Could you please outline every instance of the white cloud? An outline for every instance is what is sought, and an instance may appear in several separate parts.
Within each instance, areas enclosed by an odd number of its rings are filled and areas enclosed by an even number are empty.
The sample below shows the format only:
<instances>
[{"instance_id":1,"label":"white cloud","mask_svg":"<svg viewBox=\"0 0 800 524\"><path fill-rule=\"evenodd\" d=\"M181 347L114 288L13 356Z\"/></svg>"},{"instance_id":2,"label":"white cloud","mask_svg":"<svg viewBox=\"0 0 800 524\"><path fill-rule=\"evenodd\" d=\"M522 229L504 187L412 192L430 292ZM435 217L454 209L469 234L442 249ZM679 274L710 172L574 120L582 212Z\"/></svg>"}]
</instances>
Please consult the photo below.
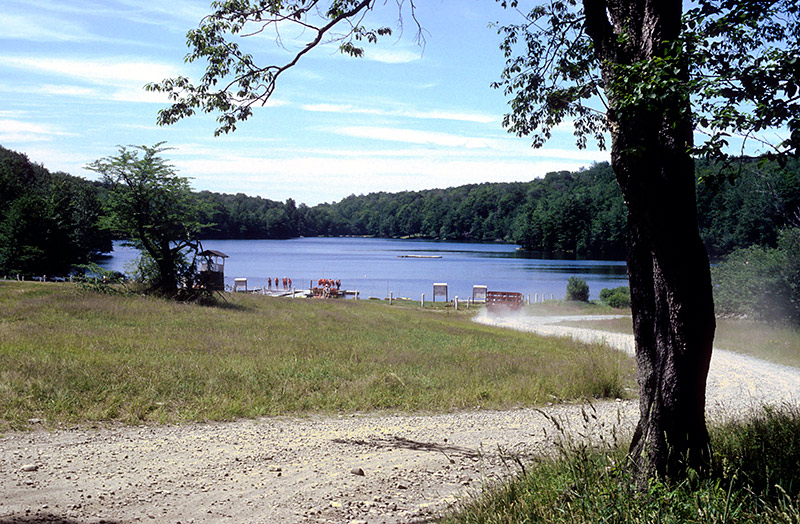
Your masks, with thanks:
<instances>
[{"instance_id":1,"label":"white cloud","mask_svg":"<svg viewBox=\"0 0 800 524\"><path fill-rule=\"evenodd\" d=\"M608 159L608 152L594 149L580 149L548 148L532 149L526 140L515 138L501 138L469 136L440 132L376 126L347 126L327 130L333 133L358 138L407 144L413 144L434 147L452 148L457 156L485 156L490 155L494 157L516 156L520 158L558 158L584 162L604 161Z\"/></svg>"},{"instance_id":2,"label":"white cloud","mask_svg":"<svg viewBox=\"0 0 800 524\"><path fill-rule=\"evenodd\" d=\"M33 86L27 85L6 85L0 85L0 91L27 95L34 94L49 96L86 98L94 101L101 100L106 100L120 102L147 103L154 103L165 105L170 102L166 93L144 91L143 85L123 86L119 87L111 86L103 86L99 88L65 84L45 84Z\"/></svg>"},{"instance_id":3,"label":"white cloud","mask_svg":"<svg viewBox=\"0 0 800 524\"><path fill-rule=\"evenodd\" d=\"M80 86L61 84L44 84L32 90L26 90L29 91L34 91L42 94L58 96L97 97L101 96L97 89Z\"/></svg>"},{"instance_id":4,"label":"white cloud","mask_svg":"<svg viewBox=\"0 0 800 524\"><path fill-rule=\"evenodd\" d=\"M0 56L0 61L3 65L46 74L54 74L82 80L88 83L107 85L127 86L133 83L138 86L168 77L177 75L177 70L171 66L155 63L128 59L121 57L111 57L99 60L14 56Z\"/></svg>"},{"instance_id":5,"label":"white cloud","mask_svg":"<svg viewBox=\"0 0 800 524\"><path fill-rule=\"evenodd\" d=\"M364 59L390 64L410 63L422 59L422 55L421 50L413 51L398 49L391 49L372 47L368 47L364 49Z\"/></svg>"},{"instance_id":6,"label":"white cloud","mask_svg":"<svg viewBox=\"0 0 800 524\"><path fill-rule=\"evenodd\" d=\"M385 116L395 116L420 119L433 119L485 123L495 122L497 119L492 116L477 113L461 112L435 111L423 111L407 109L398 109L392 110L373 108L360 107L347 104L341 104L322 103L301 105L301 109L312 112L323 112L353 114L363 114Z\"/></svg>"},{"instance_id":7,"label":"white cloud","mask_svg":"<svg viewBox=\"0 0 800 524\"><path fill-rule=\"evenodd\" d=\"M24 9L33 9L36 13L33 24L42 19L41 12L58 13L69 15L76 15L84 19L101 17L143 24L161 26L171 31L183 33L188 26L196 23L207 14L206 9L193 0L172 0L168 3L143 0L122 0L95 2L59 2L31 0L16 2ZM102 38L83 34L81 40L106 40ZM130 41L129 43L149 45L146 41ZM186 25L175 24L176 21ZM106 39L110 41L120 41L112 39Z\"/></svg>"},{"instance_id":8,"label":"white cloud","mask_svg":"<svg viewBox=\"0 0 800 524\"><path fill-rule=\"evenodd\" d=\"M415 150L412 156L403 151L351 154L344 152L285 152L287 156L231 156L221 149L212 151L192 148L192 152L198 151L206 154L179 156L173 162L183 176L191 177L195 189L230 193L241 192L277 200L289 198L311 205L324 201L338 200L348 195L384 191L418 190L449 187L472 183L526 181L542 176L548 172L564 170L573 171L592 163L586 160L570 158L535 159L514 157L489 157L463 158L459 156L440 156L429 150ZM271 150L271 154L285 154L280 151Z\"/></svg>"},{"instance_id":9,"label":"white cloud","mask_svg":"<svg viewBox=\"0 0 800 524\"><path fill-rule=\"evenodd\" d=\"M3 17L3 28L0 34L0 39L8 40L13 39L43 42L64 42L93 40L82 26L60 19L46 16L38 13L36 17L5 13Z\"/></svg>"},{"instance_id":10,"label":"white cloud","mask_svg":"<svg viewBox=\"0 0 800 524\"><path fill-rule=\"evenodd\" d=\"M24 116L26 112L19 110L0 110L0 118L16 118ZM1 85L0 89L4 89Z\"/></svg>"},{"instance_id":11,"label":"white cloud","mask_svg":"<svg viewBox=\"0 0 800 524\"><path fill-rule=\"evenodd\" d=\"M16 143L32 141L32 142L47 141L56 136L71 136L69 134L51 126L12 119L0 119L0 143Z\"/></svg>"},{"instance_id":12,"label":"white cloud","mask_svg":"<svg viewBox=\"0 0 800 524\"><path fill-rule=\"evenodd\" d=\"M332 130L339 134L359 138L435 146L475 148L490 148L491 139L464 136L432 131L424 131L409 129L369 126L347 126Z\"/></svg>"}]
</instances>

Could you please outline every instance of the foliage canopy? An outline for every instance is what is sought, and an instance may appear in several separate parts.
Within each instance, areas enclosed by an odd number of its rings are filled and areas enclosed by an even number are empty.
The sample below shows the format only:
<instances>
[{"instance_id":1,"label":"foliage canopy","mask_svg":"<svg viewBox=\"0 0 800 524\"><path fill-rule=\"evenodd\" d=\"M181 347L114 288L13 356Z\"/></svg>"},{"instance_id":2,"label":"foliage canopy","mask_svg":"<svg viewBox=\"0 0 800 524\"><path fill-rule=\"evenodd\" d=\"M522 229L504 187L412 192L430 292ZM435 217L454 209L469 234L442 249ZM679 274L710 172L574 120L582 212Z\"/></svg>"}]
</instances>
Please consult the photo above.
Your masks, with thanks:
<instances>
[{"instance_id":1,"label":"foliage canopy","mask_svg":"<svg viewBox=\"0 0 800 524\"><path fill-rule=\"evenodd\" d=\"M713 158L727 157L732 140L738 139L739 149L732 152L738 156L751 150L777 159L797 155L800 138L800 8L795 0L699 0L684 12L679 40L665 43L666 51L654 58L637 58L634 33L620 32L605 49L598 49L589 32L592 10L603 9L604 2L579 2L575 0L552 0L531 9L521 23L501 27L506 65L499 81L493 85L509 95L511 110L504 118L504 124L518 136L530 136L537 148L550 138L553 128L564 121L573 120L578 147L585 148L589 137L605 148L605 132L627 113L658 106L669 100L686 100L691 106L694 129L708 138L692 151ZM602 67L611 67L615 74L603 76ZM518 7L519 1L502 2L503 6ZM785 135L776 141L770 131ZM681 104L672 106L677 112Z\"/></svg>"}]
</instances>

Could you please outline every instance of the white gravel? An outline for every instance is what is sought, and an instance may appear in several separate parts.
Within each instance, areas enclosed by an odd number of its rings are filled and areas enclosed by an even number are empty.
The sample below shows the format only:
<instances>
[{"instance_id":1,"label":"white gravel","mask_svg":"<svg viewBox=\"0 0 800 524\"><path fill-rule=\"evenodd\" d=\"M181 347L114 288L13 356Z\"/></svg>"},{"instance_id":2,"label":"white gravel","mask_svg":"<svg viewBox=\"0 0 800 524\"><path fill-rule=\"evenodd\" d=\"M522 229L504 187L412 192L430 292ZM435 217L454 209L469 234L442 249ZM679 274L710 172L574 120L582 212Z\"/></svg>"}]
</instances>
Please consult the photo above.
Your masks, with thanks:
<instances>
[{"instance_id":1,"label":"white gravel","mask_svg":"<svg viewBox=\"0 0 800 524\"><path fill-rule=\"evenodd\" d=\"M357 415L299 418L279 418L173 426L83 428L0 434L0 524L46 522L63 524L109 522L234 523L312 522L349 523L400 523L421 522L458 499L480 490L482 486L517 472L534 455L550 452L559 436L548 417L567 425L567 432L604 440L627 440L637 417L636 401L609 401L588 406L560 405L502 411L475 411L438 415ZM764 403L798 402L800 395L800 370L779 366L724 351L715 351L709 384L709 411L713 416L734 415ZM632 337L556 325L566 318L485 318L479 321L512 328L589 340L602 339L630 352ZM360 468L365 475L353 474Z\"/></svg>"}]
</instances>

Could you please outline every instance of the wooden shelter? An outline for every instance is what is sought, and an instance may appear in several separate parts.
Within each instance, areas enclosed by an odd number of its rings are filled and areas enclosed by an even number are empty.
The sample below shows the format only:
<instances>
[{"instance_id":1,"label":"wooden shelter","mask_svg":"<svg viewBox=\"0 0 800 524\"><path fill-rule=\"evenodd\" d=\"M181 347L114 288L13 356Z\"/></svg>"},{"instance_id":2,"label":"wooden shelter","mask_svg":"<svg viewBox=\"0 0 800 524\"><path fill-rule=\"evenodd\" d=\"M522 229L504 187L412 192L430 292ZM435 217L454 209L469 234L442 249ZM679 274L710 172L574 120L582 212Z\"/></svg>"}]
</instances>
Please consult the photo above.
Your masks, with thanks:
<instances>
[{"instance_id":1,"label":"wooden shelter","mask_svg":"<svg viewBox=\"0 0 800 524\"><path fill-rule=\"evenodd\" d=\"M200 287L213 291L224 291L224 267L225 259L230 257L220 251L212 250L206 250L198 254L201 258L199 274L199 283Z\"/></svg>"}]
</instances>

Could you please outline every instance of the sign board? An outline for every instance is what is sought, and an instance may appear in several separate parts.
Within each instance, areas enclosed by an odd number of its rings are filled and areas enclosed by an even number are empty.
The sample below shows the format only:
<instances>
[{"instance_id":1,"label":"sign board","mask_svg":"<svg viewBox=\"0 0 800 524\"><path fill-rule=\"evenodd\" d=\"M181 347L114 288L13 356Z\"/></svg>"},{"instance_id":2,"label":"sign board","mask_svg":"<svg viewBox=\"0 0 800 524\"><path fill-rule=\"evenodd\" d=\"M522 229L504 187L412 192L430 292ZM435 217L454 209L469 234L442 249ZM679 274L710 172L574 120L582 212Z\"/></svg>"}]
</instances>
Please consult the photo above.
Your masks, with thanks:
<instances>
[{"instance_id":1,"label":"sign board","mask_svg":"<svg viewBox=\"0 0 800 524\"><path fill-rule=\"evenodd\" d=\"M473 291L472 296L473 302L486 302L487 296L487 286L483 285L473 285Z\"/></svg>"},{"instance_id":2,"label":"sign board","mask_svg":"<svg viewBox=\"0 0 800 524\"><path fill-rule=\"evenodd\" d=\"M443 297L446 303L448 299L448 288L447 283L433 283L433 301L435 302L437 297Z\"/></svg>"}]
</instances>

